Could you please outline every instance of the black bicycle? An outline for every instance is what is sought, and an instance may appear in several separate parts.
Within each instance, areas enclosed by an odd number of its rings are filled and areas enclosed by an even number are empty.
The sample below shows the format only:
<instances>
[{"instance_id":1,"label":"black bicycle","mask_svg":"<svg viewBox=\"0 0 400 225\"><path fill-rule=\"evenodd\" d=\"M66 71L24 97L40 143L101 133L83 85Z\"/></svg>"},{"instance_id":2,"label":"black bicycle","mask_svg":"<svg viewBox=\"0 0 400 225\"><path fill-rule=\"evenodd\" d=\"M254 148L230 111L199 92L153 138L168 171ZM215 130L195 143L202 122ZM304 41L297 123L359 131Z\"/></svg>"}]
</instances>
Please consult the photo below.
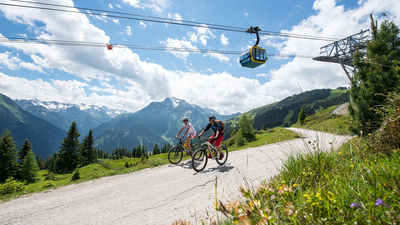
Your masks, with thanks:
<instances>
[{"instance_id":1,"label":"black bicycle","mask_svg":"<svg viewBox=\"0 0 400 225\"><path fill-rule=\"evenodd\" d=\"M214 160L215 159L218 164L221 165L225 164L227 160L228 156L228 149L225 145L220 145L221 151L224 155L225 156L221 159L220 160L218 152L219 153L215 146L211 144L208 140L209 139L201 138L206 140L201 148L197 149L194 153L192 157L192 165L193 169L197 172L199 172L203 171L207 164L209 156L210 156L210 158ZM207 154L207 149L209 153L209 155L207 155Z\"/></svg>"},{"instance_id":2,"label":"black bicycle","mask_svg":"<svg viewBox=\"0 0 400 225\"><path fill-rule=\"evenodd\" d=\"M192 144L192 139L190 142L191 147L191 151L185 147L185 143L182 141L183 137L178 137L179 141L177 145L171 148L168 153L168 161L169 159L170 163L175 164L179 163L182 159L183 157L183 153L185 153L188 155L192 155L192 153L200 147L200 144L196 143L197 144Z\"/></svg>"}]
</instances>

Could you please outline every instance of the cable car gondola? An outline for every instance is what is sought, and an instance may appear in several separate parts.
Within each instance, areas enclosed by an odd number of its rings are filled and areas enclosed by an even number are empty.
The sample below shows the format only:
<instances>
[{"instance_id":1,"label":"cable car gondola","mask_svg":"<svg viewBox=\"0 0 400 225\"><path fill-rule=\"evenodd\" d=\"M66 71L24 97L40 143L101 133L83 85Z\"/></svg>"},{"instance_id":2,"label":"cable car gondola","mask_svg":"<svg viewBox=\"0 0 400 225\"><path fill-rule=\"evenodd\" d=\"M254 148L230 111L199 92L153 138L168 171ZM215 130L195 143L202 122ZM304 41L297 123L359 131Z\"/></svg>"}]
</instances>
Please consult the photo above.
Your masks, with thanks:
<instances>
[{"instance_id":1,"label":"cable car gondola","mask_svg":"<svg viewBox=\"0 0 400 225\"><path fill-rule=\"evenodd\" d=\"M258 31L262 31L257 27L250 27L246 32L251 34L256 32L257 36L257 41L255 45L249 50L243 53L240 57L240 63L243 67L254 68L263 64L268 60L267 54L266 50L258 46L257 46L259 42L259 36Z\"/></svg>"}]
</instances>

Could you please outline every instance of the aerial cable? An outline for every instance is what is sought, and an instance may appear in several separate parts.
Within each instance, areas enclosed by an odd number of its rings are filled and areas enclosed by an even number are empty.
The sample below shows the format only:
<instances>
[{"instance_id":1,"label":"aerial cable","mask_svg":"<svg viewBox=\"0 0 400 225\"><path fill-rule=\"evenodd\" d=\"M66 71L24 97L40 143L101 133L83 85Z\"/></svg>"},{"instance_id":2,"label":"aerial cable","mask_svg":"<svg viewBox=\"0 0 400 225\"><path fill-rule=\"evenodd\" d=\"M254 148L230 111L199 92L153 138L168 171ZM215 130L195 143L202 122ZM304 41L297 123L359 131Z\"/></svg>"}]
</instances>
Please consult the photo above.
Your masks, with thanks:
<instances>
[{"instance_id":1,"label":"aerial cable","mask_svg":"<svg viewBox=\"0 0 400 225\"><path fill-rule=\"evenodd\" d=\"M20 5L1 3L0 4L1 5L19 7L47 10L63 12L78 13L101 16L118 18L121 19L127 19L144 21L148 22L163 23L178 25L198 27L220 30L235 32L245 32L247 29L237 27L206 23L196 22L184 20L178 20L170 18L157 17L144 15L119 12L89 8L69 6L54 4L39 2L35 2L19 0L10 0L17 2L35 4L43 5L60 7L65 8L71 8L84 10L88 10L89 12L73 11L62 9L40 7L36 6ZM264 31L259 34L274 36L278 36L286 38L297 38L314 40L327 41L337 41L338 39L334 38L322 37L307 35L286 33L270 31ZM119 14L122 16L114 15L104 14L105 13ZM103 13L95 13L89 11L103 12ZM136 16L134 17L127 17L129 16ZM143 18L137 18L139 17L145 17Z\"/></svg>"},{"instance_id":2,"label":"aerial cable","mask_svg":"<svg viewBox=\"0 0 400 225\"><path fill-rule=\"evenodd\" d=\"M65 8L74 8L84 10L96 11L100 12L117 14L133 16L144 17L156 19L168 20L169 21L182 22L196 24L202 26L206 25L209 26L216 26L234 29L242 30L244 28L230 26L222 25L208 23L194 22L196 21L181 20L170 18L152 16L137 14L121 12L117 11L105 10L89 8L84 7L68 6L64 5L54 4L39 2L28 1L20 0L9 0L12 1L26 3L31 3L41 5L55 6Z\"/></svg>"},{"instance_id":3,"label":"aerial cable","mask_svg":"<svg viewBox=\"0 0 400 225\"><path fill-rule=\"evenodd\" d=\"M74 41L60 40L40 39L30 38L8 37L0 37L0 42L7 43L5 42L12 43L35 44L46 44L67 46L86 47L106 47L109 43L92 42ZM134 45L116 44L112 44L114 48L124 48L144 50L170 51L177 52L201 53L205 54L212 53L216 53L226 55L240 55L242 51L224 50L206 49L188 48L170 47L156 46ZM312 58L316 56L288 54L270 53L269 57L298 58Z\"/></svg>"}]
</instances>

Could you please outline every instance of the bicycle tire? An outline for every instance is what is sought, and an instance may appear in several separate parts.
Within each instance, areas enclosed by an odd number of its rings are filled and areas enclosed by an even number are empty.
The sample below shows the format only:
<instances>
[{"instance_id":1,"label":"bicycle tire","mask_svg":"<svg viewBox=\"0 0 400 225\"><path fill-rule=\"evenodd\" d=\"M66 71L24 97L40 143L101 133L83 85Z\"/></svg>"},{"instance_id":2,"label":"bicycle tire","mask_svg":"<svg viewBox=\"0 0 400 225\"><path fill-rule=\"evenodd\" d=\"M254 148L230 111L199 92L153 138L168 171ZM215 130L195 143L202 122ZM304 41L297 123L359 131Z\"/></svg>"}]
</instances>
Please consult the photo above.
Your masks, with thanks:
<instances>
[{"instance_id":1,"label":"bicycle tire","mask_svg":"<svg viewBox=\"0 0 400 225\"><path fill-rule=\"evenodd\" d=\"M218 156L216 159L217 163L220 165L222 165L226 163L228 156L228 148L226 146L222 145L219 147L221 148L221 152L224 154L224 158L221 160L220 161Z\"/></svg>"},{"instance_id":2,"label":"bicycle tire","mask_svg":"<svg viewBox=\"0 0 400 225\"><path fill-rule=\"evenodd\" d=\"M194 152L198 149L201 148L201 145L198 143L194 144L193 143L191 150L192 148L192 152Z\"/></svg>"},{"instance_id":3,"label":"bicycle tire","mask_svg":"<svg viewBox=\"0 0 400 225\"><path fill-rule=\"evenodd\" d=\"M208 160L208 158L206 154L206 149L202 148L200 148L195 151L192 158L192 167L196 172L200 172L203 171L207 164Z\"/></svg>"},{"instance_id":4,"label":"bicycle tire","mask_svg":"<svg viewBox=\"0 0 400 225\"><path fill-rule=\"evenodd\" d=\"M168 155L168 160L173 164L177 164L182 160L183 156L183 151L178 147L173 147L169 150Z\"/></svg>"}]
</instances>

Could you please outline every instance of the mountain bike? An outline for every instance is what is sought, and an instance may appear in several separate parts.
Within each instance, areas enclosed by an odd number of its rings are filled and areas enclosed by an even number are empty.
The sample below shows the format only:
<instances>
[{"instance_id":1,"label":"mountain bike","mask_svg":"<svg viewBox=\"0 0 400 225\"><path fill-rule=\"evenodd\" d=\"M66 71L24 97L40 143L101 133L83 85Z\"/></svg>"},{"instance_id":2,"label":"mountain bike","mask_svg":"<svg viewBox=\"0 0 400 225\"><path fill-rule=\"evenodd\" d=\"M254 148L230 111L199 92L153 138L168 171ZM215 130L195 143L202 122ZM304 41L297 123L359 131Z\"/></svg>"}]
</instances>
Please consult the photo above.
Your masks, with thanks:
<instances>
[{"instance_id":1,"label":"mountain bike","mask_svg":"<svg viewBox=\"0 0 400 225\"><path fill-rule=\"evenodd\" d=\"M171 148L168 153L168 161L169 159L170 163L175 164L179 163L182 159L183 158L183 154L184 152L188 155L192 155L193 152L200 147L200 144L197 143L192 145L192 140L190 141L191 151L185 147L185 143L182 141L183 137L178 137L179 141L177 145Z\"/></svg>"},{"instance_id":2,"label":"mountain bike","mask_svg":"<svg viewBox=\"0 0 400 225\"><path fill-rule=\"evenodd\" d=\"M192 165L193 169L197 172L199 172L203 171L206 166L208 161L207 151L208 149L209 154L213 160L215 159L218 164L221 165L225 164L227 160L228 156L228 149L225 145L220 145L221 151L224 155L224 158L220 159L219 158L219 153L215 146L211 144L208 140L209 139L201 138L205 140L206 140L201 148L197 149L192 156Z\"/></svg>"}]
</instances>

